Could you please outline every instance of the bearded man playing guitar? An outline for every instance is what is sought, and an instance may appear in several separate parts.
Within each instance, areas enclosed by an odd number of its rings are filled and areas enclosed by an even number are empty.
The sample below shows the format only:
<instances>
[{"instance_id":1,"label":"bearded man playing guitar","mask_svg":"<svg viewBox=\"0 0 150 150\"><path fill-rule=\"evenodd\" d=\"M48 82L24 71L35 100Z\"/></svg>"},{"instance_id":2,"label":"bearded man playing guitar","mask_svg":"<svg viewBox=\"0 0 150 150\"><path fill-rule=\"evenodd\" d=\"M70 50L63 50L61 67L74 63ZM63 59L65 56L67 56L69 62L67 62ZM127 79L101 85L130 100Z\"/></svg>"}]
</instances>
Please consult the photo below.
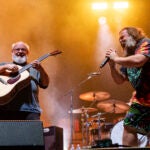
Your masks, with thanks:
<instances>
[{"instance_id":1,"label":"bearded man playing guitar","mask_svg":"<svg viewBox=\"0 0 150 150\"><path fill-rule=\"evenodd\" d=\"M0 85L1 89L0 96L0 120L40 120L41 109L39 103L38 95L39 91L39 87L44 89L48 87L49 83L49 78L46 72L38 60L35 60L28 65L27 60L29 53L29 45L21 41L12 44L12 63L0 63ZM24 65L26 68L21 72L20 70L24 68ZM7 80L6 82L6 78L8 78Z\"/></svg>"}]
</instances>

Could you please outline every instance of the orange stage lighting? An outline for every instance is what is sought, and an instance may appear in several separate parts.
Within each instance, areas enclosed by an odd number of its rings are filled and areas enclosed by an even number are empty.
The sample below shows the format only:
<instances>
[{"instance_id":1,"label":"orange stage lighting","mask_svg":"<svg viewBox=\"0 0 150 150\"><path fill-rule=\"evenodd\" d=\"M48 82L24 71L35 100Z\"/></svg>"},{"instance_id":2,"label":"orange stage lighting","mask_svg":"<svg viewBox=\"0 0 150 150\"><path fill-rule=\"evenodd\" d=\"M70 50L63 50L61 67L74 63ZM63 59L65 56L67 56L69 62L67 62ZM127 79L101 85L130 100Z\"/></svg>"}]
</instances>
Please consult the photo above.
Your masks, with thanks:
<instances>
[{"instance_id":1,"label":"orange stage lighting","mask_svg":"<svg viewBox=\"0 0 150 150\"><path fill-rule=\"evenodd\" d=\"M95 10L103 10L108 8L106 7L108 7L106 2L98 2L100 3L96 2L98 3L92 3L92 9Z\"/></svg>"},{"instance_id":2,"label":"orange stage lighting","mask_svg":"<svg viewBox=\"0 0 150 150\"><path fill-rule=\"evenodd\" d=\"M118 9L122 8L120 9L124 8L128 8L129 6L129 5L128 1L115 1L111 3L105 2L98 2L92 3L92 9L95 10L104 10L108 9L108 5L109 7L110 8Z\"/></svg>"},{"instance_id":3,"label":"orange stage lighting","mask_svg":"<svg viewBox=\"0 0 150 150\"><path fill-rule=\"evenodd\" d=\"M128 8L129 7L129 3L127 1L121 2L122 1L118 2L114 2L113 4L113 8L117 9L124 8Z\"/></svg>"},{"instance_id":4,"label":"orange stage lighting","mask_svg":"<svg viewBox=\"0 0 150 150\"><path fill-rule=\"evenodd\" d=\"M104 25L102 24L106 24L107 20L106 17L100 17L98 20L99 24Z\"/></svg>"}]
</instances>

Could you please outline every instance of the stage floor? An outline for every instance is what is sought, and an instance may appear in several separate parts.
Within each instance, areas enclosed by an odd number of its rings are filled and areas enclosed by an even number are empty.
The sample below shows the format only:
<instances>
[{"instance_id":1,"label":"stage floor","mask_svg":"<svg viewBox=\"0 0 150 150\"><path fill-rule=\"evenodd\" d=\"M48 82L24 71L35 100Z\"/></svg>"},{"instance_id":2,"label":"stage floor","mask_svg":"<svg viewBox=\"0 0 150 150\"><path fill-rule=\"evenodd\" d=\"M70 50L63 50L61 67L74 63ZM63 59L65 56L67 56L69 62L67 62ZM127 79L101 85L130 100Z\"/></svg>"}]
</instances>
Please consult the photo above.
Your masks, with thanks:
<instances>
[{"instance_id":1,"label":"stage floor","mask_svg":"<svg viewBox=\"0 0 150 150\"><path fill-rule=\"evenodd\" d=\"M150 147L144 147L146 148L143 147L144 148L138 147L125 147L127 148L119 147L121 148L117 147L107 147L105 148L81 148L81 150L139 150L137 149L141 150L145 150L146 149L146 150L150 149Z\"/></svg>"}]
</instances>

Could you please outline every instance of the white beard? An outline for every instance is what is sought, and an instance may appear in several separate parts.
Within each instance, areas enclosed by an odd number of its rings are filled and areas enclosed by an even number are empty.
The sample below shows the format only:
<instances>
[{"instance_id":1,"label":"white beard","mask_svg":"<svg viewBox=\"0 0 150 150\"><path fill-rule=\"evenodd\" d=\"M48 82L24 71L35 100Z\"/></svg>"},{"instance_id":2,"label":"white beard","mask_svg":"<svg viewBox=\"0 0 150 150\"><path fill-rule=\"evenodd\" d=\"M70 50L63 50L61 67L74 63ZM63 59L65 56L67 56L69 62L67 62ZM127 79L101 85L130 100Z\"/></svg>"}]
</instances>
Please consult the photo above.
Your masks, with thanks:
<instances>
[{"instance_id":1,"label":"white beard","mask_svg":"<svg viewBox=\"0 0 150 150\"><path fill-rule=\"evenodd\" d=\"M23 64L27 62L27 56L22 56L24 57L13 55L12 56L12 60L18 64Z\"/></svg>"},{"instance_id":2,"label":"white beard","mask_svg":"<svg viewBox=\"0 0 150 150\"><path fill-rule=\"evenodd\" d=\"M126 41L124 51L124 56L129 56L134 54L134 49L136 45L136 41L133 39L134 38L130 36Z\"/></svg>"},{"instance_id":3,"label":"white beard","mask_svg":"<svg viewBox=\"0 0 150 150\"><path fill-rule=\"evenodd\" d=\"M130 37L127 38L129 39L127 39L125 47L128 48L135 47L136 46L136 42L131 35Z\"/></svg>"}]
</instances>

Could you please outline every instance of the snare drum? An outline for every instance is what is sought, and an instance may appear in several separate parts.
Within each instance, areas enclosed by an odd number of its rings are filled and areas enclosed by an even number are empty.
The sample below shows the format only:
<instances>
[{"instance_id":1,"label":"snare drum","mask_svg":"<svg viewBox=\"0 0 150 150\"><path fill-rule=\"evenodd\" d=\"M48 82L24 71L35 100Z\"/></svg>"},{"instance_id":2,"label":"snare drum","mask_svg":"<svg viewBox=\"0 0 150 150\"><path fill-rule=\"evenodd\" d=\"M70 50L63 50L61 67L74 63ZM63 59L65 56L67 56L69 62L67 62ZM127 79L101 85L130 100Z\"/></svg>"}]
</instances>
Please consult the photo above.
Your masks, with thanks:
<instances>
[{"instance_id":1,"label":"snare drum","mask_svg":"<svg viewBox=\"0 0 150 150\"><path fill-rule=\"evenodd\" d=\"M123 127L124 129L123 124L123 120L119 122L112 128L111 133L111 139L113 144L124 145L122 144L123 132ZM143 147L147 146L148 140L147 136L141 135L142 134L137 134L138 136L137 135L138 139L139 147Z\"/></svg>"}]
</instances>

